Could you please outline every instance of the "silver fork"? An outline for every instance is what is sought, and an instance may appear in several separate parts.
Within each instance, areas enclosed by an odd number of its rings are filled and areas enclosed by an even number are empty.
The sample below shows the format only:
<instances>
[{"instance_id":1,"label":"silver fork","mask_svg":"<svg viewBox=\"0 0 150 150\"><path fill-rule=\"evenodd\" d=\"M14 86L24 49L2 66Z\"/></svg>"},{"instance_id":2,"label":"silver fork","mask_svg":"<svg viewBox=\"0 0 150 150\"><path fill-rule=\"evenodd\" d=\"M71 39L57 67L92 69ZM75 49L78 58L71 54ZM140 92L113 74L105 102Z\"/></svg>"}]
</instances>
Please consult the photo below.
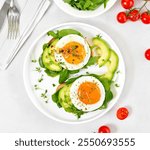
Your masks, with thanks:
<instances>
[{"instance_id":1,"label":"silver fork","mask_svg":"<svg viewBox=\"0 0 150 150\"><path fill-rule=\"evenodd\" d=\"M19 33L19 25L20 17L20 13L16 6L15 5L14 0L11 0L10 5L10 7L7 13L8 23L8 33L7 38L10 39L16 39Z\"/></svg>"}]
</instances>

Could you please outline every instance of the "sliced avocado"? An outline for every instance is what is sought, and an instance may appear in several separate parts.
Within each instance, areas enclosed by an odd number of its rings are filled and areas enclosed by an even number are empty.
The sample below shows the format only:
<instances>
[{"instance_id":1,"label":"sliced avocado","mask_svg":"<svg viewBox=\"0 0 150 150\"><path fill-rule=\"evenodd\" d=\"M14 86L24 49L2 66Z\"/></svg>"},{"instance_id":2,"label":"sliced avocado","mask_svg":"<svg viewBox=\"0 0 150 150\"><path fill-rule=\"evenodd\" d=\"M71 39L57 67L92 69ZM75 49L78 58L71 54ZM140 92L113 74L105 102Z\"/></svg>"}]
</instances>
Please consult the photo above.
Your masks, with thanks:
<instances>
[{"instance_id":1,"label":"sliced avocado","mask_svg":"<svg viewBox=\"0 0 150 150\"><path fill-rule=\"evenodd\" d=\"M113 79L114 73L110 72L108 72L103 75L99 77L102 79L107 79L111 81Z\"/></svg>"},{"instance_id":2,"label":"sliced avocado","mask_svg":"<svg viewBox=\"0 0 150 150\"><path fill-rule=\"evenodd\" d=\"M107 78L108 80L112 80L114 76L114 74L118 67L119 60L118 56L115 51L111 50L110 51L110 57L108 61L107 61L105 65L108 69L107 73L105 73L105 74L100 77L102 78Z\"/></svg>"},{"instance_id":3,"label":"sliced avocado","mask_svg":"<svg viewBox=\"0 0 150 150\"><path fill-rule=\"evenodd\" d=\"M54 55L54 47L56 44L58 40L55 40L50 46L50 47L45 48L44 52L43 50L42 59L43 63L46 69L47 68L48 70L55 71L61 71L62 69L62 68L58 62L56 62Z\"/></svg>"},{"instance_id":4,"label":"sliced avocado","mask_svg":"<svg viewBox=\"0 0 150 150\"><path fill-rule=\"evenodd\" d=\"M67 85L65 85L59 92L58 98L61 105L64 109L66 112L75 114L79 119L84 113L83 111L77 109L73 104L70 97L70 90L71 84Z\"/></svg>"},{"instance_id":5,"label":"sliced avocado","mask_svg":"<svg viewBox=\"0 0 150 150\"><path fill-rule=\"evenodd\" d=\"M107 66L108 70L108 71L113 73L117 70L119 61L118 55L116 53L116 51L115 53L112 49L110 52L110 57L108 61L106 62L105 66Z\"/></svg>"},{"instance_id":6,"label":"sliced avocado","mask_svg":"<svg viewBox=\"0 0 150 150\"><path fill-rule=\"evenodd\" d=\"M72 104L70 97L70 89L71 85L67 85L63 87L60 91L58 97L61 104L64 109L65 109L69 108Z\"/></svg>"},{"instance_id":7,"label":"sliced avocado","mask_svg":"<svg viewBox=\"0 0 150 150\"><path fill-rule=\"evenodd\" d=\"M97 49L96 48L97 52L97 53L100 57L98 61L98 63L100 67L104 65L108 60L110 57L110 48L108 44L104 39L98 37L94 37L96 38L93 38L93 43L95 47L96 45Z\"/></svg>"},{"instance_id":8,"label":"sliced avocado","mask_svg":"<svg viewBox=\"0 0 150 150\"><path fill-rule=\"evenodd\" d=\"M63 101L61 100L65 98L65 94L67 90L67 86L64 86L60 91L58 96L59 100Z\"/></svg>"},{"instance_id":9,"label":"sliced avocado","mask_svg":"<svg viewBox=\"0 0 150 150\"><path fill-rule=\"evenodd\" d=\"M53 40L49 42L51 42L50 47L51 52L53 53L55 49L55 46L59 40L60 39L51 39Z\"/></svg>"}]
</instances>

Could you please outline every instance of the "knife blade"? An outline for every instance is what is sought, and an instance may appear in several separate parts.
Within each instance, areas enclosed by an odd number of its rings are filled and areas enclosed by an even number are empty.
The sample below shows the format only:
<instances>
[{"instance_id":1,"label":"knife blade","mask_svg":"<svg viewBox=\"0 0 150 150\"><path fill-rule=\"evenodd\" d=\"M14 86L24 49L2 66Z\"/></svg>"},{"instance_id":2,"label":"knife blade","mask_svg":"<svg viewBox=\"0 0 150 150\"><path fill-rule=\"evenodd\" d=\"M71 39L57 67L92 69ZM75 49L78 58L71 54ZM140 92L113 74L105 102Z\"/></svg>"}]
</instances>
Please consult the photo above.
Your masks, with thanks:
<instances>
[{"instance_id":1,"label":"knife blade","mask_svg":"<svg viewBox=\"0 0 150 150\"><path fill-rule=\"evenodd\" d=\"M6 16L7 14L7 12L10 6L10 0L6 0L3 5L1 9L0 10L0 31L2 27Z\"/></svg>"}]
</instances>

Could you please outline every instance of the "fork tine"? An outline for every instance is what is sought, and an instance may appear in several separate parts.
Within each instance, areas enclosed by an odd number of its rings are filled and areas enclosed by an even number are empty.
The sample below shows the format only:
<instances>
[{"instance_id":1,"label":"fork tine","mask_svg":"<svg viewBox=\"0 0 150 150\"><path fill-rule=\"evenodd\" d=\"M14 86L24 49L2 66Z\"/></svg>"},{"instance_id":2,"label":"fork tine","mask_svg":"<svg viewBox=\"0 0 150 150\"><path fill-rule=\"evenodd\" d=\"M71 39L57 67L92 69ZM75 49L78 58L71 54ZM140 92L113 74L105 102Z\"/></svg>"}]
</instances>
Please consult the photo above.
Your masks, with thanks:
<instances>
[{"instance_id":1,"label":"fork tine","mask_svg":"<svg viewBox=\"0 0 150 150\"><path fill-rule=\"evenodd\" d=\"M8 29L7 38L9 39L10 27L10 17L8 15Z\"/></svg>"},{"instance_id":2,"label":"fork tine","mask_svg":"<svg viewBox=\"0 0 150 150\"><path fill-rule=\"evenodd\" d=\"M8 18L9 22L9 26L8 29L9 27L8 34L8 39L11 39L12 29L12 16L9 16Z\"/></svg>"},{"instance_id":3,"label":"fork tine","mask_svg":"<svg viewBox=\"0 0 150 150\"><path fill-rule=\"evenodd\" d=\"M17 25L17 16L14 16L14 26L13 35L13 39L16 39L16 35Z\"/></svg>"},{"instance_id":4,"label":"fork tine","mask_svg":"<svg viewBox=\"0 0 150 150\"><path fill-rule=\"evenodd\" d=\"M17 35L17 16L15 16L15 30L14 35L14 39L16 39Z\"/></svg>"},{"instance_id":5,"label":"fork tine","mask_svg":"<svg viewBox=\"0 0 150 150\"><path fill-rule=\"evenodd\" d=\"M19 35L20 29L19 31L20 27L20 15L18 15L18 22L17 26L18 24L17 29L17 37Z\"/></svg>"},{"instance_id":6,"label":"fork tine","mask_svg":"<svg viewBox=\"0 0 150 150\"><path fill-rule=\"evenodd\" d=\"M19 30L19 16L17 14L16 19L16 31L15 34L16 32L15 36L15 40L17 38Z\"/></svg>"},{"instance_id":7,"label":"fork tine","mask_svg":"<svg viewBox=\"0 0 150 150\"><path fill-rule=\"evenodd\" d=\"M10 7L7 14L8 18L8 33L7 38L10 39L16 39L18 35L19 31L19 23L20 15L19 11L14 4L13 0L12 1L13 3L11 7L10 5Z\"/></svg>"},{"instance_id":8,"label":"fork tine","mask_svg":"<svg viewBox=\"0 0 150 150\"><path fill-rule=\"evenodd\" d=\"M11 16L10 19L11 24L10 29L9 39L12 39L13 27L13 16Z\"/></svg>"},{"instance_id":9,"label":"fork tine","mask_svg":"<svg viewBox=\"0 0 150 150\"><path fill-rule=\"evenodd\" d=\"M13 16L12 23L12 34L11 39L14 39L15 31L15 24L16 20L15 16Z\"/></svg>"}]
</instances>

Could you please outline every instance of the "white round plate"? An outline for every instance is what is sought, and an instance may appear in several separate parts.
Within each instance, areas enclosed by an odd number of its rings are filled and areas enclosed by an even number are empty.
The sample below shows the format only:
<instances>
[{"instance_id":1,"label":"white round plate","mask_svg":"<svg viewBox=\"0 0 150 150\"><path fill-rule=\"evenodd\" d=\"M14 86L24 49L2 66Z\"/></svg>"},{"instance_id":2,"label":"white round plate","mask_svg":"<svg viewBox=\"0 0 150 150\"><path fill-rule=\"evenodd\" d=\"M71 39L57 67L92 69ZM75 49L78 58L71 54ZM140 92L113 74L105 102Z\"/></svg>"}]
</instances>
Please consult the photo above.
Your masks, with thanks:
<instances>
[{"instance_id":1,"label":"white round plate","mask_svg":"<svg viewBox=\"0 0 150 150\"><path fill-rule=\"evenodd\" d=\"M69 14L76 17L84 18L95 17L104 13L110 9L115 3L117 0L109 0L107 4L106 8L104 8L104 5L102 5L95 10L91 11L81 11L77 9L74 8L67 3L66 3L62 0L54 0L54 1L59 8L68 14Z\"/></svg>"},{"instance_id":2,"label":"white round plate","mask_svg":"<svg viewBox=\"0 0 150 150\"><path fill-rule=\"evenodd\" d=\"M123 59L119 49L118 48L111 38L105 33L101 30L93 26L87 24L75 22L71 23L67 23L56 26L51 28L47 30L38 37L34 42L30 48L28 53L25 59L24 66L24 70L23 75L25 87L28 94L28 95L35 106L44 114L50 118L64 123L78 124L83 123L90 121L91 121L102 116L111 109L118 100L119 97L123 89L124 84L125 80L125 68ZM115 81L119 86L120 87L112 88L114 94L114 98L113 99L109 104L107 108L103 110L99 110L85 114L79 119L77 119L77 117L72 114L65 112L63 108L58 108L56 104L52 101L51 96L56 90L57 85L59 85L58 82L58 77L54 78L50 77L48 77L44 71L40 72L36 71L36 67L40 67L38 62L34 63L31 61L34 59L38 60L43 50L42 49L43 44L48 42L52 37L48 37L46 33L50 30L54 30L54 31L62 29L66 29L64 28L70 28L75 29L81 32L85 37L90 38L94 37L97 35L101 35L103 39L105 39L109 44L114 51L118 54L119 58L119 65L118 69L120 73L116 74ZM41 97L41 93L43 93L46 89L48 90L47 94L48 94L49 99L48 103L44 103L46 102ZM44 80L42 82L38 82L38 79L41 78L41 74L45 75L43 76ZM37 86L41 88L39 90L35 90L34 85L39 85ZM52 84L56 84L55 88Z\"/></svg>"}]
</instances>

